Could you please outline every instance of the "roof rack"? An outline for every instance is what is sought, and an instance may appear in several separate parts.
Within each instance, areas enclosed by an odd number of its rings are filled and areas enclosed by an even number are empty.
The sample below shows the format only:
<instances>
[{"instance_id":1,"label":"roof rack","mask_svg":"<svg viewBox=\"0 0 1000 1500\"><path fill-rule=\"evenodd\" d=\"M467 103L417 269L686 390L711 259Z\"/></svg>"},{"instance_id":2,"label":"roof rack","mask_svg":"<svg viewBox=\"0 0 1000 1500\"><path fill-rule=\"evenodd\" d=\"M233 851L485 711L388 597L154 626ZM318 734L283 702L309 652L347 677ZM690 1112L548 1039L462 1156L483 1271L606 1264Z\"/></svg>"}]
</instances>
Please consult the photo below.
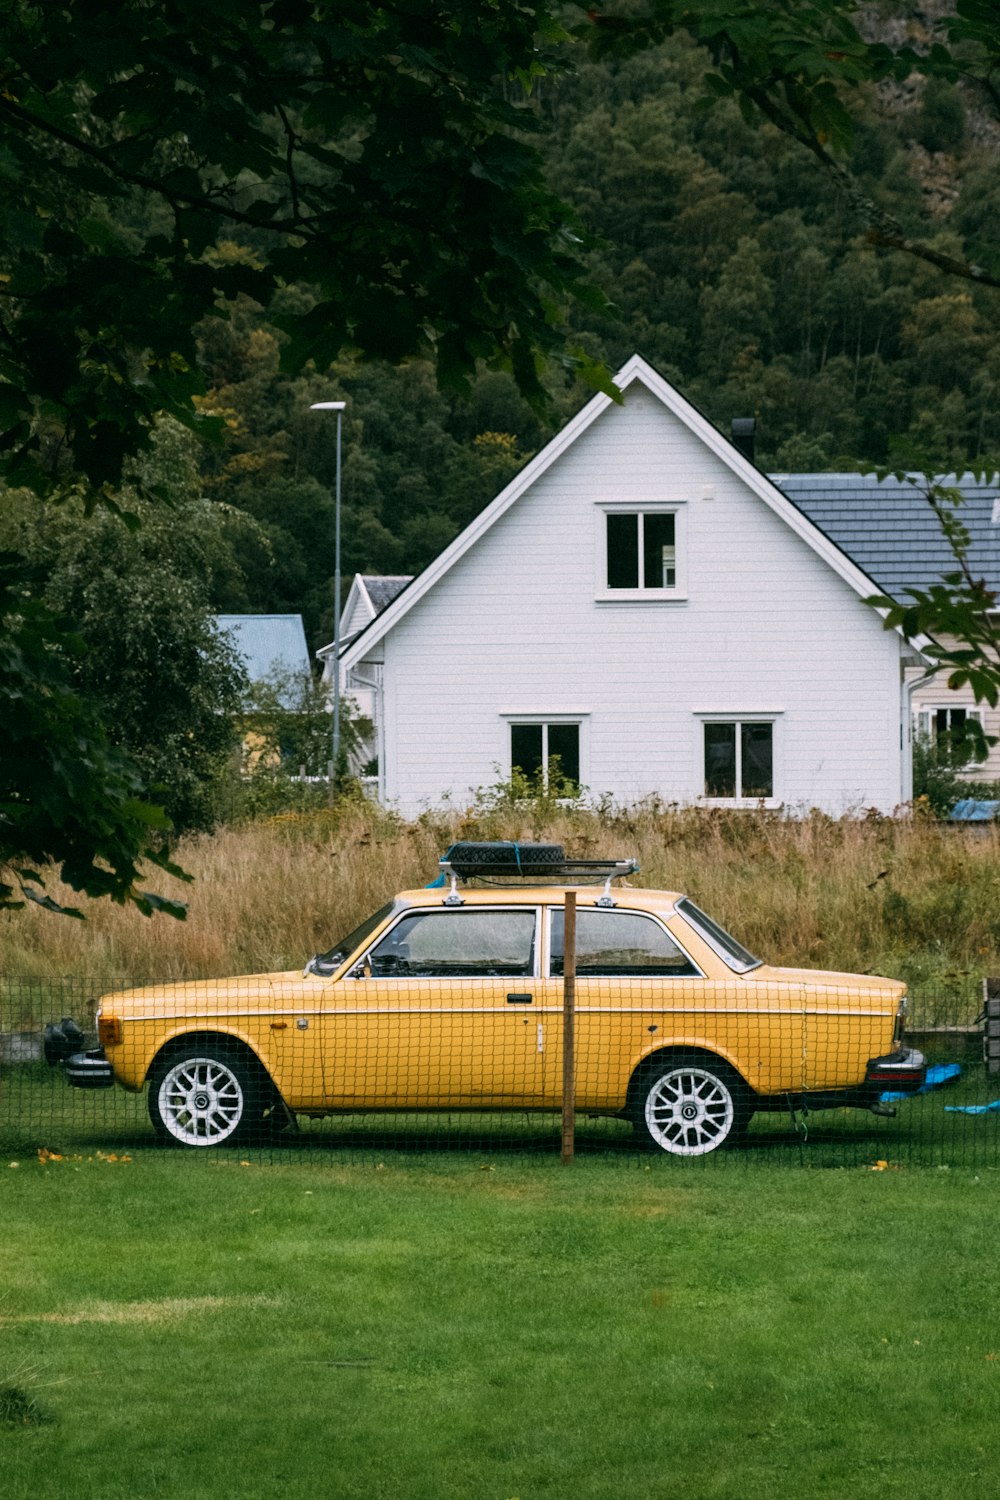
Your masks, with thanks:
<instances>
[{"instance_id":1,"label":"roof rack","mask_svg":"<svg viewBox=\"0 0 1000 1500\"><path fill-rule=\"evenodd\" d=\"M489 881L573 885L587 883L604 883L606 898L612 880L636 873L640 868L637 860L583 859L566 857L563 845L492 841L488 842L464 842L453 844L439 862L441 884L450 877L453 899L456 895L457 882L478 879Z\"/></svg>"}]
</instances>

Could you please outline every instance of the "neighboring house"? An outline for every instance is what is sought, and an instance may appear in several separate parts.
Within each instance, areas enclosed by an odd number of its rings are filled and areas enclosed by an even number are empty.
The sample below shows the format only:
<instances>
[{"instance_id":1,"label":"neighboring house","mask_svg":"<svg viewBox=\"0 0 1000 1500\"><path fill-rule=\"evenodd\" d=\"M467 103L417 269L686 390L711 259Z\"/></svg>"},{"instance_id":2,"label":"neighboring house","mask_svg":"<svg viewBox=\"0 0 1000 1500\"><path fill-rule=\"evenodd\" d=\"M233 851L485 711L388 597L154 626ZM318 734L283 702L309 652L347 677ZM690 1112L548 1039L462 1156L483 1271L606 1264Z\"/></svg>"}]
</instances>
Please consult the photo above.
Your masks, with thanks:
<instances>
[{"instance_id":1,"label":"neighboring house","mask_svg":"<svg viewBox=\"0 0 1000 1500\"><path fill-rule=\"evenodd\" d=\"M355 574L341 614L341 650L342 654L385 608L394 601L413 579L410 575L369 575ZM345 675L341 684L341 692L353 700L360 719L372 724L375 716L375 688L360 671ZM322 682L332 684L333 645L319 648L317 655L323 663Z\"/></svg>"},{"instance_id":2,"label":"neighboring house","mask_svg":"<svg viewBox=\"0 0 1000 1500\"><path fill-rule=\"evenodd\" d=\"M265 681L282 676L311 676L311 660L306 641L302 616L297 614L271 614L249 615L222 614L215 617L218 628L230 635L252 683Z\"/></svg>"},{"instance_id":3,"label":"neighboring house","mask_svg":"<svg viewBox=\"0 0 1000 1500\"><path fill-rule=\"evenodd\" d=\"M368 575L356 574L354 578L341 614L341 654L412 581L411 575ZM377 683L360 667L342 675L341 694L352 701L356 739L348 755L349 771L365 778L369 767L378 760L379 751L377 717ZM330 645L319 649L317 655L323 663L322 682L332 686L334 647Z\"/></svg>"},{"instance_id":4,"label":"neighboring house","mask_svg":"<svg viewBox=\"0 0 1000 1500\"><path fill-rule=\"evenodd\" d=\"M901 480L858 474L778 474L769 477L846 553L879 585L879 591L902 600L912 588L925 590L959 567L925 495L927 481L916 473ZM963 499L957 514L969 535L968 563L974 576L985 580L987 587L1000 594L1000 480L994 475L989 482L970 474L937 476L933 482L959 489ZM971 688L950 689L947 670L921 676L911 687L915 730L932 740L945 731L960 732L970 719L978 720L989 737L1000 737L1000 711L976 704ZM967 768L970 779L1000 780L1000 745L994 746L987 762Z\"/></svg>"},{"instance_id":5,"label":"neighboring house","mask_svg":"<svg viewBox=\"0 0 1000 1500\"><path fill-rule=\"evenodd\" d=\"M378 740L379 794L407 815L448 798L462 804L479 787L509 776L514 766L548 775L557 755L564 776L622 804L653 796L686 804L890 811L910 798L910 679L926 671L927 662L863 602L878 586L836 543L642 359L635 355L617 376L622 403L597 394L430 566L380 611L342 650L344 681L370 685Z\"/></svg>"},{"instance_id":6,"label":"neighboring house","mask_svg":"<svg viewBox=\"0 0 1000 1500\"><path fill-rule=\"evenodd\" d=\"M227 614L214 617L220 630L229 634L240 656L251 683L274 682L285 686L278 696L279 706L293 712L300 706L301 696L294 691L294 678L311 678L312 668L301 614L266 615L241 615ZM247 726L243 736L245 756L252 761L260 759L260 736Z\"/></svg>"}]
</instances>

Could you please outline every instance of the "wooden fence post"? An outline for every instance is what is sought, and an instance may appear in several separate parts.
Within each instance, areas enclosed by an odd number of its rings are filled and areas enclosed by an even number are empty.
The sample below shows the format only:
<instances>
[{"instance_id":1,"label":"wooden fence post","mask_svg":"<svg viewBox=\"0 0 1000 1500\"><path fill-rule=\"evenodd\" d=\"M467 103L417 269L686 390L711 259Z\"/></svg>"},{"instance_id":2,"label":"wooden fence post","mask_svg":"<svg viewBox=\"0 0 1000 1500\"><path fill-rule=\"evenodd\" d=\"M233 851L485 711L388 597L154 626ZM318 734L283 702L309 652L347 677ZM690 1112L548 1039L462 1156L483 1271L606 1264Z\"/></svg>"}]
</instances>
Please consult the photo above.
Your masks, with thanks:
<instances>
[{"instance_id":1,"label":"wooden fence post","mask_svg":"<svg viewBox=\"0 0 1000 1500\"><path fill-rule=\"evenodd\" d=\"M561 1162L565 1165L570 1164L574 1159L575 1115L575 1070L574 1045L576 958L576 892L567 890L565 897L564 916L564 989L563 1012L562 1087L562 1137Z\"/></svg>"}]
</instances>

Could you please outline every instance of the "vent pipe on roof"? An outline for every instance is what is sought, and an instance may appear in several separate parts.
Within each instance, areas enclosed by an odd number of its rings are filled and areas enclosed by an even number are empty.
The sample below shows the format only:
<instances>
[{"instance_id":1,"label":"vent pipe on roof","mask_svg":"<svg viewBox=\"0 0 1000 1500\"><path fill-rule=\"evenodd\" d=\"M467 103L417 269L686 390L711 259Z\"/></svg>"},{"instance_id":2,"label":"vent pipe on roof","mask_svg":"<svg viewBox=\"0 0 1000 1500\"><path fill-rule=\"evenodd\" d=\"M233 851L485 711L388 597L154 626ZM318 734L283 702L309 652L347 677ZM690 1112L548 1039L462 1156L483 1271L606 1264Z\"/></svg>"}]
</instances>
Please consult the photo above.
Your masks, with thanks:
<instances>
[{"instance_id":1,"label":"vent pipe on roof","mask_svg":"<svg viewBox=\"0 0 1000 1500\"><path fill-rule=\"evenodd\" d=\"M732 422L732 443L750 462L754 462L755 456L755 440L756 420L752 418L735 418Z\"/></svg>"}]
</instances>

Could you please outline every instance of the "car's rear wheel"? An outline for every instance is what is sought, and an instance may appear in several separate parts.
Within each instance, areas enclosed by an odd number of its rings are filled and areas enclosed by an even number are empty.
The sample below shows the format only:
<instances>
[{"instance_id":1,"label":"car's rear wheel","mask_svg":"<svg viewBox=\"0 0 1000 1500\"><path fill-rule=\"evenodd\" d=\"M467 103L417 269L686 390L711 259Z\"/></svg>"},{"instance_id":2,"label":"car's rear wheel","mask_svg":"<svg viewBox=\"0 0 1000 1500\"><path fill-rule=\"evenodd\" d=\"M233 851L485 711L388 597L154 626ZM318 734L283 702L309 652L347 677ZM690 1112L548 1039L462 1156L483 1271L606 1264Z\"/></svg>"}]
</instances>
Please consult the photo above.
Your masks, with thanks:
<instances>
[{"instance_id":1,"label":"car's rear wheel","mask_svg":"<svg viewBox=\"0 0 1000 1500\"><path fill-rule=\"evenodd\" d=\"M706 1053L670 1053L646 1063L635 1077L628 1110L640 1145L673 1155L686 1157L704 1155L736 1140L745 1131L752 1114L749 1089L742 1078L725 1062Z\"/></svg>"},{"instance_id":2,"label":"car's rear wheel","mask_svg":"<svg viewBox=\"0 0 1000 1500\"><path fill-rule=\"evenodd\" d=\"M185 1047L171 1049L156 1062L150 1076L148 1108L153 1127L164 1140L193 1148L248 1143L263 1138L287 1121L283 1106L266 1074L253 1057L241 1048L233 1051L195 1038Z\"/></svg>"}]
</instances>

